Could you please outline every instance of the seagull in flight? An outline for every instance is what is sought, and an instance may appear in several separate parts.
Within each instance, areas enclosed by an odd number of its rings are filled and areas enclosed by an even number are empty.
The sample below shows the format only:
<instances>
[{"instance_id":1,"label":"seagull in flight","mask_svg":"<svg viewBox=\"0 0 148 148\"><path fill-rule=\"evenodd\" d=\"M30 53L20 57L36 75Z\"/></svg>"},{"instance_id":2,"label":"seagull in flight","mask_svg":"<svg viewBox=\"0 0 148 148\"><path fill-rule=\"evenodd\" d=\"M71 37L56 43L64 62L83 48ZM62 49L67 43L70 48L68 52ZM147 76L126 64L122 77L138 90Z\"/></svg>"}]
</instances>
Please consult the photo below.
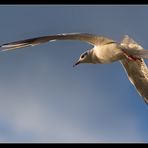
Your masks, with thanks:
<instances>
[{"instance_id":1,"label":"seagull in flight","mask_svg":"<svg viewBox=\"0 0 148 148\"><path fill-rule=\"evenodd\" d=\"M131 83L134 85L137 90L138 93L143 97L145 102L148 104L148 69L143 59L143 58L147 59L148 57L148 50L146 50L127 35L123 38L121 42L119 43L107 37L95 35L94 34L82 33L67 33L63 34L59 34L46 36L37 37L23 40L21 40L0 45L0 50L1 52L5 51L14 50L12 49L22 48L30 46L34 46L43 43L50 42L58 40L77 40L86 42L94 46L92 48L81 54L79 58L75 64L73 65L74 67L79 64L85 63L100 64L113 63L111 62L119 61L123 66Z\"/></svg>"}]
</instances>

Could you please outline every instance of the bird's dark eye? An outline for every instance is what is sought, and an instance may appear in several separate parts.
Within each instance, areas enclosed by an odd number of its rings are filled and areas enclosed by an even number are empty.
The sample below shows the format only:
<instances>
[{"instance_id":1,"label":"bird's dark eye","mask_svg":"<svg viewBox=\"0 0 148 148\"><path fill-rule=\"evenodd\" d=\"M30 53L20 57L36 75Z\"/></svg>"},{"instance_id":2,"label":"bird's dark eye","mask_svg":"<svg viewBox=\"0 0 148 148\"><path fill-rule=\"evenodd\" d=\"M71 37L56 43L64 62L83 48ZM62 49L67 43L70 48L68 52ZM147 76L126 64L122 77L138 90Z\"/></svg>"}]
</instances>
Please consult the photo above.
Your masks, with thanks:
<instances>
[{"instance_id":1,"label":"bird's dark eye","mask_svg":"<svg viewBox=\"0 0 148 148\"><path fill-rule=\"evenodd\" d=\"M87 52L85 53L80 57L83 58L87 55L89 54Z\"/></svg>"}]
</instances>

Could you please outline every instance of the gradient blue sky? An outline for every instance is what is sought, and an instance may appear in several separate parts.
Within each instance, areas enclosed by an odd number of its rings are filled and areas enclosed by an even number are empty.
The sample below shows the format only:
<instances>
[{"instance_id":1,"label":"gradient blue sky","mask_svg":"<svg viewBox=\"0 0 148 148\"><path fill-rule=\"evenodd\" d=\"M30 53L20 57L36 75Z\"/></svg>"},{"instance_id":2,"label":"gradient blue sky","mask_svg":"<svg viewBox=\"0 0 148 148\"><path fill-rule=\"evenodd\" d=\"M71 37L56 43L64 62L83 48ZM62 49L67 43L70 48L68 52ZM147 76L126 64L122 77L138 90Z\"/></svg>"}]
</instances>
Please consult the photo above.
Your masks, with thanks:
<instances>
[{"instance_id":1,"label":"gradient blue sky","mask_svg":"<svg viewBox=\"0 0 148 148\"><path fill-rule=\"evenodd\" d=\"M121 64L117 62L111 64L99 65L84 64L74 68L72 66L82 52L90 48L90 45L79 41L57 41L36 46L0 53L0 142L148 142L148 107L129 81ZM17 6L0 6L0 44L32 37L61 33L82 32L90 33L107 36L117 41L119 41L127 34L144 47L148 49L148 6L101 6L97 5L85 6L43 5L39 6L19 5Z\"/></svg>"}]
</instances>

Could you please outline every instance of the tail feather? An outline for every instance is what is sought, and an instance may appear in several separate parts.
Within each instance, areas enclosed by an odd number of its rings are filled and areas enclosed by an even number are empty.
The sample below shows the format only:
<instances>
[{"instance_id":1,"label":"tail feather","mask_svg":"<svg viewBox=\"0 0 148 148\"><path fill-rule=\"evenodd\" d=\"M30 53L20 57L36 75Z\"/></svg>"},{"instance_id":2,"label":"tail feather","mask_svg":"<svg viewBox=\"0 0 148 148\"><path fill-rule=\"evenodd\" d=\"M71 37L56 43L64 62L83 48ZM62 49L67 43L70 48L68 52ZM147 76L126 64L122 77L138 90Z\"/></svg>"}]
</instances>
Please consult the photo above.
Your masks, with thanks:
<instances>
[{"instance_id":1,"label":"tail feather","mask_svg":"<svg viewBox=\"0 0 148 148\"><path fill-rule=\"evenodd\" d=\"M131 56L131 55L135 57L148 59L148 50L146 50L135 41L127 35L123 38L123 39L120 44L120 48L128 55Z\"/></svg>"},{"instance_id":2,"label":"tail feather","mask_svg":"<svg viewBox=\"0 0 148 148\"><path fill-rule=\"evenodd\" d=\"M127 55L137 57L139 58L143 58L148 59L148 50L142 49L144 50L139 50L133 49L135 50L131 49L133 50L129 49L123 49L123 50Z\"/></svg>"}]
</instances>

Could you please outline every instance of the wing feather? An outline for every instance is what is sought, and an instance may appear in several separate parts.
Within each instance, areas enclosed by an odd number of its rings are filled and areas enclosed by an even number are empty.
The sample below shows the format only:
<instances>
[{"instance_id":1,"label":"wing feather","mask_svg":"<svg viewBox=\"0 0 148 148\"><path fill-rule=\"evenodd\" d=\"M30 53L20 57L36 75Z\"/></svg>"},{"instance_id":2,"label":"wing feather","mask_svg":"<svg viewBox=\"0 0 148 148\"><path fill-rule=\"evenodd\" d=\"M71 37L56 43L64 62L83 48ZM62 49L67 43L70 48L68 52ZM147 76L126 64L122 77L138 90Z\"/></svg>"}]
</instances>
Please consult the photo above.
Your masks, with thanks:
<instances>
[{"instance_id":1,"label":"wing feather","mask_svg":"<svg viewBox=\"0 0 148 148\"><path fill-rule=\"evenodd\" d=\"M34 46L39 44L48 42L52 41L61 40L75 40L84 41L95 46L99 44L107 44L112 42L116 42L111 39L101 36L93 35L94 34L82 33L70 33L68 34L61 34L45 36L33 38L17 41L4 44L1 45L0 48L1 46L1 51L11 50L14 49L21 48L29 46Z\"/></svg>"},{"instance_id":2,"label":"wing feather","mask_svg":"<svg viewBox=\"0 0 148 148\"><path fill-rule=\"evenodd\" d=\"M133 85L134 85L138 92L144 99L144 100L148 105L148 69L143 59L134 61L129 60L129 59L126 58L120 61L124 68L127 74L129 79ZM124 38L121 43L125 45L125 47L128 46L130 46L130 44L134 44L133 43L137 45L139 51L141 51L144 49L141 46L130 38L126 36L126 41ZM132 48L131 50L133 50Z\"/></svg>"}]
</instances>

